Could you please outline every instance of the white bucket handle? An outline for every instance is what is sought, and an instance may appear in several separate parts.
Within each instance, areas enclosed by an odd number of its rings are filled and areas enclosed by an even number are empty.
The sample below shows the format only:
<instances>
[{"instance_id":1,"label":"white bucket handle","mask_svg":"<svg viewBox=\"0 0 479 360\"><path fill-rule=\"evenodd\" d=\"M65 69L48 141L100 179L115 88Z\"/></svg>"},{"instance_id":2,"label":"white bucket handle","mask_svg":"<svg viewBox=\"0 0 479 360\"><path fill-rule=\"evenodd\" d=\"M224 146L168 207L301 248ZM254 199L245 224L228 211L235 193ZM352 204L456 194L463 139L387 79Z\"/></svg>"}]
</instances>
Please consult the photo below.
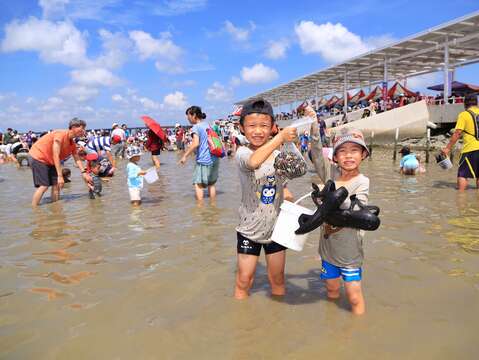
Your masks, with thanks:
<instances>
[{"instance_id":1,"label":"white bucket handle","mask_svg":"<svg viewBox=\"0 0 479 360\"><path fill-rule=\"evenodd\" d=\"M294 204L297 204L308 197L312 194L312 191L304 195L294 202Z\"/></svg>"},{"instance_id":2,"label":"white bucket handle","mask_svg":"<svg viewBox=\"0 0 479 360\"><path fill-rule=\"evenodd\" d=\"M312 191L304 195L294 202L294 204L297 204L308 197L312 194ZM321 190L324 186L325 185L323 185L318 185Z\"/></svg>"}]
</instances>

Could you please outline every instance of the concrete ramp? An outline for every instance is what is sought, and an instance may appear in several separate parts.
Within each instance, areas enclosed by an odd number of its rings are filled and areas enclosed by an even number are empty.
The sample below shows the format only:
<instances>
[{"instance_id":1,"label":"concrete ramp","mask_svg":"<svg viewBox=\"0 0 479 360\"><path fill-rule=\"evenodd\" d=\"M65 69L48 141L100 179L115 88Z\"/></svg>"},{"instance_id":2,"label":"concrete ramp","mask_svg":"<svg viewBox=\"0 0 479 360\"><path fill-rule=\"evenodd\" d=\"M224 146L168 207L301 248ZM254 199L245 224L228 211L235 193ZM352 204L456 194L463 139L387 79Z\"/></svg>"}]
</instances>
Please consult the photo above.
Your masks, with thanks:
<instances>
[{"instance_id":1,"label":"concrete ramp","mask_svg":"<svg viewBox=\"0 0 479 360\"><path fill-rule=\"evenodd\" d=\"M405 106L394 109L365 118L350 122L346 124L331 129L332 132L342 128L347 128L352 127L362 131L367 140L371 135L374 131L374 143L384 143L393 141L395 136L396 128L399 128L399 138L412 137L418 137L425 136L428 122L430 117L427 106L425 101L419 101Z\"/></svg>"}]
</instances>

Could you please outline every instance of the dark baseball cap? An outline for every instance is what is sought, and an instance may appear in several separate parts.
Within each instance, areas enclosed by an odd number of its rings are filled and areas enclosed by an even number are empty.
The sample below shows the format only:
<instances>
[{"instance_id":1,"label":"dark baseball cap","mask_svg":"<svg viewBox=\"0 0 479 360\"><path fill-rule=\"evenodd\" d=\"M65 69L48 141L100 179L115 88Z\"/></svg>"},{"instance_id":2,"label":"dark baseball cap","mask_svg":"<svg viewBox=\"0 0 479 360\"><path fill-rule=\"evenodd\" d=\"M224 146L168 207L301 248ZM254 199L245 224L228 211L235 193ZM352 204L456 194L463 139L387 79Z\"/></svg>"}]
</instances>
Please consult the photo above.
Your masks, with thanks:
<instances>
[{"instance_id":1,"label":"dark baseball cap","mask_svg":"<svg viewBox=\"0 0 479 360\"><path fill-rule=\"evenodd\" d=\"M263 114L270 115L273 120L274 120L273 108L269 102L263 99L255 99L249 101L243 105L243 107L241 111L241 119L244 119L245 116L256 113L257 114Z\"/></svg>"}]
</instances>

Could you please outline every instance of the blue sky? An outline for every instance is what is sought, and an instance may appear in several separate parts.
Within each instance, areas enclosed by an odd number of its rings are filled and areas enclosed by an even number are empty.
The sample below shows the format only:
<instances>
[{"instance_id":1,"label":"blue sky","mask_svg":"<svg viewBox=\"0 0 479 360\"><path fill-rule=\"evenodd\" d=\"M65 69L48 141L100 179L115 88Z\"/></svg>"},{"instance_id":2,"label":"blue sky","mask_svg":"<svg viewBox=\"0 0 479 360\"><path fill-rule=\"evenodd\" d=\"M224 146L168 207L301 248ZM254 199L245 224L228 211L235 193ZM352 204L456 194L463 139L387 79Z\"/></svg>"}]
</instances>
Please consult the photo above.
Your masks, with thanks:
<instances>
[{"instance_id":1,"label":"blue sky","mask_svg":"<svg viewBox=\"0 0 479 360\"><path fill-rule=\"evenodd\" d=\"M202 106L209 119L224 116L231 111L233 102L323 68L373 48L454 19L479 9L479 4L474 0L438 1L300 1L292 2L265 1L159 0L62 0L16 1L0 0L0 130L10 126L22 130L32 129L37 130L62 127L74 116L84 118L91 127L108 127L113 122L124 122L132 126L141 125L139 115L150 114L163 124L186 123L184 111L189 104ZM479 84L479 65L474 65L457 70L456 80ZM408 83L417 90L441 80L441 74L434 75Z\"/></svg>"}]
</instances>

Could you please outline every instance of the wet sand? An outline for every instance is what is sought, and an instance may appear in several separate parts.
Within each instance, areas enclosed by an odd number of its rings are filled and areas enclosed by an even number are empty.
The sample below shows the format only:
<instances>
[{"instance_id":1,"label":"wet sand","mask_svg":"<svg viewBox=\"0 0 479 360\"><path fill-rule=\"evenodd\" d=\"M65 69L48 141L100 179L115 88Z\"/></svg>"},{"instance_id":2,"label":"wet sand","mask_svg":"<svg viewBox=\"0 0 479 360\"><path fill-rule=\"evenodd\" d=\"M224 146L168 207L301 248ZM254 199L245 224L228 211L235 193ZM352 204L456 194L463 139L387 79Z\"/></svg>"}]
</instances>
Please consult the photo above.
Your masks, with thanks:
<instances>
[{"instance_id":1,"label":"wet sand","mask_svg":"<svg viewBox=\"0 0 479 360\"><path fill-rule=\"evenodd\" d=\"M30 202L33 189L30 169L17 170L11 165L0 165L0 357L11 359L83 359L87 358L116 359L205 359L213 358L228 359L273 358L308 359L319 356L337 359L477 359L479 320L479 193L474 190L459 195L454 189L456 173L443 171L431 163L425 176L405 177L393 171L399 165L391 163L391 152L375 151L373 161L364 161L362 171L371 178L371 203L381 206L382 225L378 231L365 235L364 288L368 313L360 318L350 315L345 299L333 303L326 299L324 286L319 279L319 263L317 253L317 234L312 234L303 252L288 251L286 270L287 294L283 300L271 299L262 256L251 298L240 303L232 298L235 269L237 212L240 190L234 161L227 159L221 161L217 203L197 207L191 185L193 161L179 168L176 153L163 153L160 181L144 189L144 203L138 210L130 207L124 172L125 162L121 163L118 176L103 186L105 196L90 201L76 168L60 202L31 210ZM312 173L289 184L296 197L309 191ZM142 160L145 168L151 166L146 155Z\"/></svg>"}]
</instances>

